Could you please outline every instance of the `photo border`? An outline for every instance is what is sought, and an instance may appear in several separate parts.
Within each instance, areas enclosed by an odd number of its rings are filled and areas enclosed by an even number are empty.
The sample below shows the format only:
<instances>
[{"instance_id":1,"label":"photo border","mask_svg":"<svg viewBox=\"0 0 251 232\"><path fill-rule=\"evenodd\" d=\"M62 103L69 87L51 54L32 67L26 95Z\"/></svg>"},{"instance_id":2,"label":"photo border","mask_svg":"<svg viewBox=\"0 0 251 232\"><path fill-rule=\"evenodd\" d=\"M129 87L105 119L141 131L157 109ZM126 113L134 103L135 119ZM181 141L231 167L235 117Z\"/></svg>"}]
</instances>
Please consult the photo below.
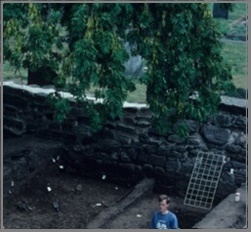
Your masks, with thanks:
<instances>
[{"instance_id":1,"label":"photo border","mask_svg":"<svg viewBox=\"0 0 251 232\"><path fill-rule=\"evenodd\" d=\"M0 145L1 150L1 154L3 154L3 5L6 3L49 3L94 3L92 2L99 3L117 3L115 2L124 3L214 3L212 2L221 3L246 3L249 10L248 17L250 17L251 2L249 0L243 1L235 0L237 1L224 1L220 0L216 1L211 0L207 1L197 1L185 0L167 1L163 0L157 1L149 1L145 0L137 1L138 0L132 1L126 1L128 0L120 1L112 0L108 1L104 0L105 1L78 1L70 0L66 1L62 0L46 1L31 1L27 0L19 1L10 1L6 0L1 2L1 10L0 14L1 18L1 53L0 58L1 60L0 77L1 97L0 95L1 103L1 122L0 126L1 130L0 138L1 146ZM1 163L0 167L1 171L0 173L1 181L1 215L0 219L1 225L1 230L5 229L4 228L3 223L3 155L1 155ZM247 41L247 67L248 67L247 72L247 79L248 89L251 89L251 83L248 83L248 73L251 73L250 59L248 59L248 53L251 54L251 47L249 46L249 41ZM246 209L247 215L247 223L250 219L250 215L248 215L248 208L249 204L248 199L248 195L250 198L250 194L247 187L247 205ZM248 177L250 177L250 171L248 168L248 152L246 152L246 157L247 157L246 161L247 167L248 172L246 173L247 179L248 184ZM52 230L69 231L79 231L79 229L54 229ZM251 28L250 23L247 25L248 29L248 37L251 38ZM250 105L246 107L247 112L250 116L251 107L251 103ZM47 229L29 229L27 230L43 231L47 231ZM246 127L246 134L247 138L246 141L246 145L248 145L248 136L247 132L249 127ZM204 232L218 230L216 229L203 229ZM101 231L105 229L93 229L89 231ZM128 229L110 229L113 230L128 231ZM194 231L194 229L183 229L189 231ZM226 229L222 229L222 231L228 231L230 228ZM129 229L134 231L138 231L139 229ZM20 229L20 231L25 231L28 229ZM248 125L250 125L250 120L248 120ZM232 229L237 231L242 229ZM248 229L248 222L246 228L244 229ZM140 229L143 231L147 229ZM11 231L13 229L8 229Z\"/></svg>"}]
</instances>

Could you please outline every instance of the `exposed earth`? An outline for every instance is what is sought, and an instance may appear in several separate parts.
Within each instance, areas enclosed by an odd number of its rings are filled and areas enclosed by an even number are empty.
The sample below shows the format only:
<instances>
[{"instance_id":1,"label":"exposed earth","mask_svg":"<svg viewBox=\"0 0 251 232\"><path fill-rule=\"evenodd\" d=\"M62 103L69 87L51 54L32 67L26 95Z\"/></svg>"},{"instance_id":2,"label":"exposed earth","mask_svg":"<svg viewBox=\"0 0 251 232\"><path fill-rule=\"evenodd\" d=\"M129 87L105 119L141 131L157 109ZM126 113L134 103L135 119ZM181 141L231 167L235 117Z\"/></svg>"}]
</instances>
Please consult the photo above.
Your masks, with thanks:
<instances>
[{"instance_id":1,"label":"exposed earth","mask_svg":"<svg viewBox=\"0 0 251 232\"><path fill-rule=\"evenodd\" d=\"M39 172L35 176L13 192L8 194L4 199L4 208L3 223L5 228L22 228L33 229L41 228L45 229L58 228L62 228L66 229L73 228L86 228L87 223L94 219L101 211L108 207L117 203L129 189L124 187L109 183L109 180L98 180L88 179L70 174L64 172L52 163L44 170ZM150 228L149 225L153 211L157 209L157 200L158 194L154 193L148 194L104 226L106 228L116 229L137 228ZM183 199L177 197L171 196L172 200L171 210L177 214L179 220L180 228L190 228L204 217L207 211L200 210L183 205ZM50 193L47 189L48 185L51 189Z\"/></svg>"},{"instance_id":2,"label":"exposed earth","mask_svg":"<svg viewBox=\"0 0 251 232\"><path fill-rule=\"evenodd\" d=\"M5 228L22 229L47 229L58 228L71 229L86 228L87 224L91 221L103 210L110 206L116 206L131 188L110 183L108 179L89 179L72 174L60 169L59 166L52 162L50 156L48 156L48 161L45 166L41 165L39 171L29 174L30 178L25 177L22 181L17 181L5 184L3 224ZM104 228L116 229L137 228L150 228L150 221L154 210L158 207L157 200L158 194L151 192L150 193L135 201L135 203L105 225ZM194 224L202 219L209 211L189 207L184 205L182 198L171 196L172 202L170 210L177 214L179 220L180 228L191 228ZM30 146L34 146L38 149L45 149L46 146L52 146L49 141L41 146L41 141L37 140L33 137L29 137L21 139L9 139L5 141L4 146L5 153ZM47 191L49 186L52 191ZM18 140L21 143L17 144Z\"/></svg>"}]
</instances>

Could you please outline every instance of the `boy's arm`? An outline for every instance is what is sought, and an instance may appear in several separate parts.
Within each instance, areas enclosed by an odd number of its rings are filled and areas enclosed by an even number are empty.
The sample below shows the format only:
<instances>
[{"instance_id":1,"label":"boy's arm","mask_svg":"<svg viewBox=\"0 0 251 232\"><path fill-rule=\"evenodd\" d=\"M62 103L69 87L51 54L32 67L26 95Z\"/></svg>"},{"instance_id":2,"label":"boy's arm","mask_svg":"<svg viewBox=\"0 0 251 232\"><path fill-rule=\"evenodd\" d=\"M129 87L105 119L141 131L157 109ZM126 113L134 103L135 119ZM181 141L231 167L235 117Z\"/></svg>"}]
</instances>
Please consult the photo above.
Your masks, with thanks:
<instances>
[{"instance_id":1,"label":"boy's arm","mask_svg":"<svg viewBox=\"0 0 251 232\"><path fill-rule=\"evenodd\" d=\"M171 225L172 229L179 229L178 225L178 221L176 216L174 214L173 220L172 218Z\"/></svg>"}]
</instances>

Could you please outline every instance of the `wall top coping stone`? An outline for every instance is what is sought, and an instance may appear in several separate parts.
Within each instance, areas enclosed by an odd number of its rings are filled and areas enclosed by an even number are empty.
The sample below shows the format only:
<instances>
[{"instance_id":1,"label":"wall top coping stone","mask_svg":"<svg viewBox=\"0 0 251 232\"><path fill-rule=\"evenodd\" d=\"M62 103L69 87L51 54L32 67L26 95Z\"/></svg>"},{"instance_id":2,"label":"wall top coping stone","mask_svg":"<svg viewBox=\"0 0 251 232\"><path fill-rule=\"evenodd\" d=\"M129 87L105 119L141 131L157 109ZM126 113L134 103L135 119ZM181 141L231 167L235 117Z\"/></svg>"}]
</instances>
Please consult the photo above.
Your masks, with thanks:
<instances>
[{"instance_id":1,"label":"wall top coping stone","mask_svg":"<svg viewBox=\"0 0 251 232\"><path fill-rule=\"evenodd\" d=\"M2 86L6 86L14 88L23 90L29 92L33 94L42 94L47 95L56 91L53 87L43 87L43 88L36 85L30 85L18 84L13 81L4 81ZM232 106L240 108L245 109L248 107L248 103L247 99L242 99L226 96L221 96L221 104L228 106ZM124 108L148 108L150 107L146 104L140 103L130 103L125 101L123 105ZM61 96L70 100L70 101L74 101L74 97L71 93L62 91L60 91ZM94 101L96 103L102 103L104 99L95 99L97 98L91 96L87 96L87 99L90 100Z\"/></svg>"},{"instance_id":2,"label":"wall top coping stone","mask_svg":"<svg viewBox=\"0 0 251 232\"><path fill-rule=\"evenodd\" d=\"M50 88L45 87L43 88L40 87L36 85L26 85L18 84L12 81L4 81L2 86L6 86L14 88L23 90L33 94L41 94L48 95L51 93L55 92L55 89L50 87ZM126 108L149 108L149 106L145 104L135 103L124 102L123 107ZM74 101L74 97L71 93L62 91L60 91L61 96L70 100L70 101ZM102 103L103 101L103 99L96 99L96 98L91 96L87 96L88 101L89 100L93 100L96 103Z\"/></svg>"}]
</instances>

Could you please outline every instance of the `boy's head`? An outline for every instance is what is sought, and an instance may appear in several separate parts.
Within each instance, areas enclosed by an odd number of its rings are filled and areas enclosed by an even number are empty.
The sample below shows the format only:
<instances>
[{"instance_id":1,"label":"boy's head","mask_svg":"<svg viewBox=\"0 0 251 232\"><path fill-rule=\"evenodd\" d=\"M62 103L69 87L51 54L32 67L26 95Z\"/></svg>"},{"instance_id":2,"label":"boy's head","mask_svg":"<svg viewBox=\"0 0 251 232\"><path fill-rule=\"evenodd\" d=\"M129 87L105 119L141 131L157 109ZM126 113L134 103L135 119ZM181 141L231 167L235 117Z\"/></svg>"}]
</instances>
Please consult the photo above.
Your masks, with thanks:
<instances>
[{"instance_id":1,"label":"boy's head","mask_svg":"<svg viewBox=\"0 0 251 232\"><path fill-rule=\"evenodd\" d=\"M166 195L160 195L158 200L159 202L159 208L161 212L166 212L168 210L170 202L170 198Z\"/></svg>"}]
</instances>

